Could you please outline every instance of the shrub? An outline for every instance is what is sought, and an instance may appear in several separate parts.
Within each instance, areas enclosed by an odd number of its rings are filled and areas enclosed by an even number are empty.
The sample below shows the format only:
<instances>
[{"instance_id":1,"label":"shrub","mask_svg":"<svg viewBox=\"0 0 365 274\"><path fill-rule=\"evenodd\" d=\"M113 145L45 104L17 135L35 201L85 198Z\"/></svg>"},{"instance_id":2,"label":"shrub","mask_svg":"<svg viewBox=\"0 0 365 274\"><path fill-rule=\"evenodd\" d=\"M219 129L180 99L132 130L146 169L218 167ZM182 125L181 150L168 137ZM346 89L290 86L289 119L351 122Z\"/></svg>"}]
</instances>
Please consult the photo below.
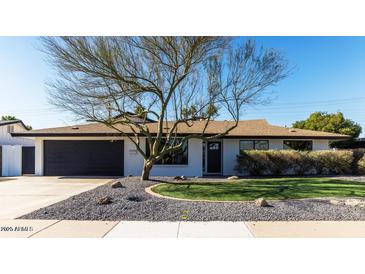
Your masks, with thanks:
<instances>
[{"instance_id":1,"label":"shrub","mask_svg":"<svg viewBox=\"0 0 365 274\"><path fill-rule=\"evenodd\" d=\"M242 154L237 156L237 163L236 170L241 173L248 175L258 176L263 175L305 175L309 174L328 175L353 174L353 169L354 159L353 152L349 150L333 151L319 151L307 152L288 150L271 150L267 151L247 151Z\"/></svg>"},{"instance_id":2,"label":"shrub","mask_svg":"<svg viewBox=\"0 0 365 274\"><path fill-rule=\"evenodd\" d=\"M297 161L297 166L296 173L294 174L303 175L316 174L315 161L311 155L311 152L305 151L299 152L297 151L298 156L299 158Z\"/></svg>"},{"instance_id":3,"label":"shrub","mask_svg":"<svg viewBox=\"0 0 365 274\"><path fill-rule=\"evenodd\" d=\"M291 157L293 155L290 155L281 150L275 150L271 151L267 151L266 153L268 161L269 161L267 165L269 167L269 171L268 172L273 175L282 175L286 174L289 170L290 169Z\"/></svg>"},{"instance_id":4,"label":"shrub","mask_svg":"<svg viewBox=\"0 0 365 274\"><path fill-rule=\"evenodd\" d=\"M235 169L240 173L249 175L258 176L265 175L265 171L266 173L269 168L267 165L268 165L268 161L267 154L262 152L256 151L247 151L249 152L244 152L241 154L237 156L237 163L238 163Z\"/></svg>"},{"instance_id":5,"label":"shrub","mask_svg":"<svg viewBox=\"0 0 365 274\"><path fill-rule=\"evenodd\" d=\"M364 164L363 163L361 160L364 156L365 154L365 150L364 148L360 148L358 149L353 149L353 155L352 170L352 174L365 174L365 172L361 169L362 167L360 166Z\"/></svg>"},{"instance_id":6,"label":"shrub","mask_svg":"<svg viewBox=\"0 0 365 274\"><path fill-rule=\"evenodd\" d=\"M351 174L352 172L353 152L348 150L344 150L340 151L315 151L310 153L313 159L316 171L316 174L321 175L332 175Z\"/></svg>"},{"instance_id":7,"label":"shrub","mask_svg":"<svg viewBox=\"0 0 365 274\"><path fill-rule=\"evenodd\" d=\"M357 174L364 175L365 175L365 155L358 161L357 166Z\"/></svg>"}]
</instances>

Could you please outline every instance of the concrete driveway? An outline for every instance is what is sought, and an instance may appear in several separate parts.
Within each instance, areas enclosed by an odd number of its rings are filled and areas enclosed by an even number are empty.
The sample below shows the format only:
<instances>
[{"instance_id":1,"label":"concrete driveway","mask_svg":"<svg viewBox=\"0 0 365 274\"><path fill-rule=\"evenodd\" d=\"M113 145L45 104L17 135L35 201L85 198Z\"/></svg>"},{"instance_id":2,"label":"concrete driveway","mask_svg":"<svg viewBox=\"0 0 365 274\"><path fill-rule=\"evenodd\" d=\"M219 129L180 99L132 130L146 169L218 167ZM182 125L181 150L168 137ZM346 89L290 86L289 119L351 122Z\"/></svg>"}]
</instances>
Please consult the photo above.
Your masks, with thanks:
<instances>
[{"instance_id":1,"label":"concrete driveway","mask_svg":"<svg viewBox=\"0 0 365 274\"><path fill-rule=\"evenodd\" d=\"M93 189L109 182L114 178L84 177L31 177L23 176L21 177L8 177L0 178L0 219L13 219L43 207L45 207L86 191Z\"/></svg>"}]
</instances>

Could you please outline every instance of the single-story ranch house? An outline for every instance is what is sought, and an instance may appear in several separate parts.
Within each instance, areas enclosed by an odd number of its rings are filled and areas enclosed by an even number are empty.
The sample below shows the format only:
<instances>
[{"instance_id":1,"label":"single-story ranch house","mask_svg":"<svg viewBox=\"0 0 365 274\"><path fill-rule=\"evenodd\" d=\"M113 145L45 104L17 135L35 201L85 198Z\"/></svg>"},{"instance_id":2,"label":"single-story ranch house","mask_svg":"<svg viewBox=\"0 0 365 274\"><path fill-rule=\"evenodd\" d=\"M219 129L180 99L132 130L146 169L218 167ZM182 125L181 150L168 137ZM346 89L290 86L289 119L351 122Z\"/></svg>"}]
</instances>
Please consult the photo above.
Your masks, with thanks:
<instances>
[{"instance_id":1,"label":"single-story ranch house","mask_svg":"<svg viewBox=\"0 0 365 274\"><path fill-rule=\"evenodd\" d=\"M118 176L129 175L140 176L143 165L143 158L137 151L134 145L127 136L123 136L116 130L99 123L90 123L88 124L12 133L17 137L27 137L35 140L35 175L62 176L103 175ZM330 141L346 139L350 137L346 135L315 131L290 128L270 125L265 119L240 121L237 127L231 131L223 138L204 142L200 139L190 139L182 152L168 157L153 167L150 175L157 176L176 176L231 175L235 174L236 156L242 150L257 149L255 150L281 149L328 150ZM224 132L232 122L226 121L211 121L205 132L208 137ZM182 136L188 134L201 133L206 121L196 121L190 127L182 123L178 128L178 134ZM157 123L151 122L147 124L151 133L157 130ZM128 126L117 125L122 131L128 134L133 134ZM145 141L141 136L141 145L145 148Z\"/></svg>"}]
</instances>

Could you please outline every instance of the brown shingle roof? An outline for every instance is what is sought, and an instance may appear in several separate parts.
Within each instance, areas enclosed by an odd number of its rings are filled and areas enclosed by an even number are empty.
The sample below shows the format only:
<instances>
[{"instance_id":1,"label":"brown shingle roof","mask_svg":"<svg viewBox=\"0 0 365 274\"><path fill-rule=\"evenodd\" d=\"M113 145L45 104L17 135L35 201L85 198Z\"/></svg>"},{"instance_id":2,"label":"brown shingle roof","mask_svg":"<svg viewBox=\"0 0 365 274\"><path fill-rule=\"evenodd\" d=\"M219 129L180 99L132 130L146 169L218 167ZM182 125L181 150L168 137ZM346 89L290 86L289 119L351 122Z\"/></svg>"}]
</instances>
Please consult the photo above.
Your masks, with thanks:
<instances>
[{"instance_id":1,"label":"brown shingle roof","mask_svg":"<svg viewBox=\"0 0 365 274\"><path fill-rule=\"evenodd\" d=\"M293 139L297 138L302 139L346 139L350 136L339 134L299 129L294 129L283 127L270 125L265 119L260 119L258 120L250 120L240 121L236 128L229 132L228 137L261 138L289 138ZM27 136L31 137L54 136L110 136L121 135L118 131L114 129L98 123L88 123L90 124L52 128L38 130L34 130L22 133L14 133L13 136ZM230 121L211 121L204 134L211 135L222 133L235 122ZM181 123L178 128L178 133L182 135L187 134L201 133L205 125L205 121L196 121L190 126ZM118 125L117 127L126 134L131 134L132 132L128 126ZM155 133L157 130L157 123L148 123L147 125L151 133ZM169 122L165 129L172 125L172 122Z\"/></svg>"}]
</instances>

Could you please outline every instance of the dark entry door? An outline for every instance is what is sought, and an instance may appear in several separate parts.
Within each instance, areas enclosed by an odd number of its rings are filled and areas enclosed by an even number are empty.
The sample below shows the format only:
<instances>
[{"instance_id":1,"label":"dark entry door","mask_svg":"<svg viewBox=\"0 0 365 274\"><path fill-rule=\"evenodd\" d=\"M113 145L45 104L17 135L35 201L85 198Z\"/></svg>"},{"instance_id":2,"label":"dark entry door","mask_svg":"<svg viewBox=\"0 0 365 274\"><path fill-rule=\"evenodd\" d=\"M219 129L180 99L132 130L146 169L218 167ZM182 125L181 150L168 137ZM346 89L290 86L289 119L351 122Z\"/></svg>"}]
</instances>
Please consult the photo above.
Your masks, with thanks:
<instances>
[{"instance_id":1,"label":"dark entry door","mask_svg":"<svg viewBox=\"0 0 365 274\"><path fill-rule=\"evenodd\" d=\"M124 159L123 154L124 146L122 141L100 141L92 140L64 141L48 140L44 142L44 175L53 176L123 176Z\"/></svg>"},{"instance_id":2,"label":"dark entry door","mask_svg":"<svg viewBox=\"0 0 365 274\"><path fill-rule=\"evenodd\" d=\"M34 174L35 172L35 147L22 147L22 174Z\"/></svg>"},{"instance_id":3,"label":"dark entry door","mask_svg":"<svg viewBox=\"0 0 365 274\"><path fill-rule=\"evenodd\" d=\"M207 151L207 155L208 163L207 172L210 173L221 173L222 171L221 163L222 159L222 151L221 142L217 141L210 141L212 142L208 142Z\"/></svg>"}]
</instances>

